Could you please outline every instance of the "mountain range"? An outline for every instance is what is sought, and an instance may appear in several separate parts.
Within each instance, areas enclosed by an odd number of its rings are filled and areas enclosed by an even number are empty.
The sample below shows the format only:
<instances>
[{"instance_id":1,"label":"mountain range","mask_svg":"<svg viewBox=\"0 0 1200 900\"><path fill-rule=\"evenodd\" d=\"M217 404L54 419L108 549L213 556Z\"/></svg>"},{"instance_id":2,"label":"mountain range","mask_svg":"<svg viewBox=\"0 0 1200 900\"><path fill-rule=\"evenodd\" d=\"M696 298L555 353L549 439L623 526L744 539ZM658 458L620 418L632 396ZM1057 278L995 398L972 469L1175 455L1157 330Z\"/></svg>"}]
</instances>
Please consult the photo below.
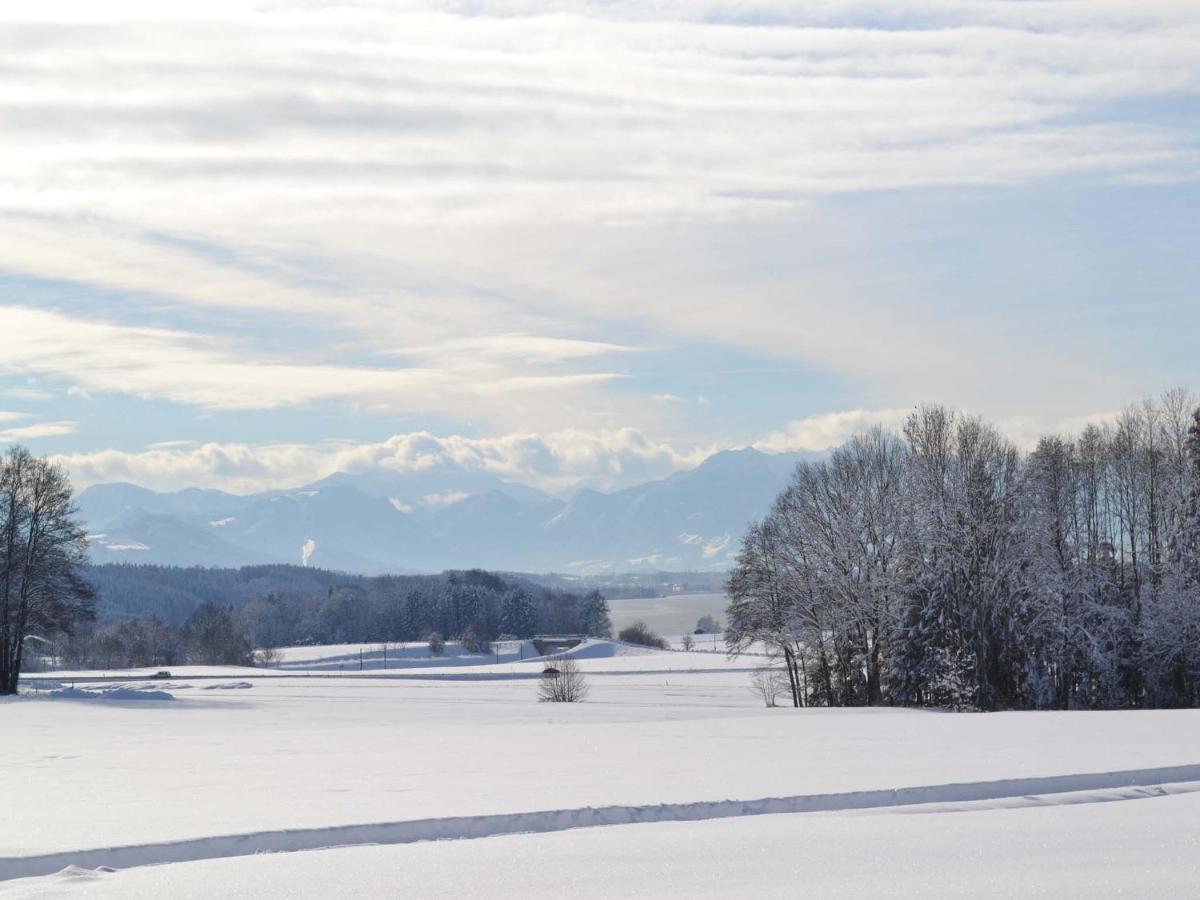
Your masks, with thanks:
<instances>
[{"instance_id":1,"label":"mountain range","mask_svg":"<svg viewBox=\"0 0 1200 900\"><path fill-rule=\"evenodd\" d=\"M88 529L92 561L214 566L283 562L371 574L417 572L469 567L582 574L660 570L718 571L729 568L748 522L763 516L806 453L768 454L749 448L717 453L693 469L610 493L584 488L565 499L488 474L447 467L405 472L382 469L336 474L301 488L242 495L193 488L166 494L123 483L93 485L80 494L77 505Z\"/></svg>"}]
</instances>

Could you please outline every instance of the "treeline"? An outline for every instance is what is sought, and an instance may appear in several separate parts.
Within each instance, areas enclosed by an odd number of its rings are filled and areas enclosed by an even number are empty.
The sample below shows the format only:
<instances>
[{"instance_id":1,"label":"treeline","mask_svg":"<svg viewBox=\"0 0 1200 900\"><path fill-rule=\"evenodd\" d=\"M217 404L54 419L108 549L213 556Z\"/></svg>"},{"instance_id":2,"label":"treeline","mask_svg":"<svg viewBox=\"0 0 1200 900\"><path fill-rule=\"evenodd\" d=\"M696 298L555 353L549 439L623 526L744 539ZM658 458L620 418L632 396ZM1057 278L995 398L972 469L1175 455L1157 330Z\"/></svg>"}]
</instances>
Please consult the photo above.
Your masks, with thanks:
<instances>
[{"instance_id":1,"label":"treeline","mask_svg":"<svg viewBox=\"0 0 1200 900\"><path fill-rule=\"evenodd\" d=\"M313 592L309 586L274 591L242 601L236 592L200 602L181 623L156 614L82 624L46 652L57 664L73 668L118 668L189 663L250 665L257 651L291 645L460 640L470 648L482 650L497 638L526 638L538 634L584 634L611 638L612 631L607 600L596 591L580 594L544 588L521 580L473 570L430 576L389 576L369 578L323 573L319 578L343 578L343 583ZM242 570L173 570L169 568L122 566L119 577L108 571L108 591L118 579L142 585L159 578L171 583L180 572L194 573L206 592L215 584L245 585L247 579L232 572L249 573L249 583L261 582L268 569L285 580L302 581L303 575L289 571L298 567L254 567ZM107 609L124 605L118 598L106 598ZM96 581L103 597L105 579Z\"/></svg>"},{"instance_id":2,"label":"treeline","mask_svg":"<svg viewBox=\"0 0 1200 900\"><path fill-rule=\"evenodd\" d=\"M88 567L84 573L97 597L97 614L101 621L156 616L176 625L183 624L200 605L212 603L240 608L255 598L273 594L284 596L318 596L343 586L365 586L367 577L314 568L280 564L255 565L238 568L179 567L157 565L108 564Z\"/></svg>"},{"instance_id":3,"label":"treeline","mask_svg":"<svg viewBox=\"0 0 1200 900\"><path fill-rule=\"evenodd\" d=\"M231 607L206 602L196 609L183 625L175 625L158 616L141 617L99 624L87 623L59 636L42 657L32 661L31 669L112 669L183 664L248 666L267 661L262 655L256 655L245 632L245 627Z\"/></svg>"},{"instance_id":4,"label":"treeline","mask_svg":"<svg viewBox=\"0 0 1200 900\"><path fill-rule=\"evenodd\" d=\"M1200 412L1189 393L1177 391L1125 411L1111 425L1091 426L1075 437L1046 436L1027 456L986 422L934 405L913 412L899 437L878 429L856 437L822 461L802 464L765 519L749 529L730 580L728 645L734 652L761 641L779 655L786 668L794 705L914 704L975 708L1115 708L1200 705Z\"/></svg>"}]
</instances>

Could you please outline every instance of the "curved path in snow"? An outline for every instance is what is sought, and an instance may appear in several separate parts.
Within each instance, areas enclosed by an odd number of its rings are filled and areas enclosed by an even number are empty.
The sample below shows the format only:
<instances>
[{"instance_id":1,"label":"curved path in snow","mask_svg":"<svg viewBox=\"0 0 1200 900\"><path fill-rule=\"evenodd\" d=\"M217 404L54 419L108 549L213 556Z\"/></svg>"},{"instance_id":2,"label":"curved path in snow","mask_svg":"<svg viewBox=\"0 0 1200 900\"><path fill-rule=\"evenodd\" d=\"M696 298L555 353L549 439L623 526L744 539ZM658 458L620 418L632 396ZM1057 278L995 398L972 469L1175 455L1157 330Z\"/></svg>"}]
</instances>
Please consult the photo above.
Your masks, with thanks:
<instances>
[{"instance_id":1,"label":"curved path in snow","mask_svg":"<svg viewBox=\"0 0 1200 900\"><path fill-rule=\"evenodd\" d=\"M35 856L0 858L0 880L52 874L70 866L87 869L103 867L119 868L277 852L285 852L364 844L397 844L432 840L469 839L516 833L551 832L590 827L652 822L689 821L770 814L849 811L894 812L942 813L979 809L1119 801L1200 791L1200 764L1162 768L1065 775L745 800L726 800L638 806L609 806L442 818L316 828L269 831L128 846L75 850Z\"/></svg>"}]
</instances>

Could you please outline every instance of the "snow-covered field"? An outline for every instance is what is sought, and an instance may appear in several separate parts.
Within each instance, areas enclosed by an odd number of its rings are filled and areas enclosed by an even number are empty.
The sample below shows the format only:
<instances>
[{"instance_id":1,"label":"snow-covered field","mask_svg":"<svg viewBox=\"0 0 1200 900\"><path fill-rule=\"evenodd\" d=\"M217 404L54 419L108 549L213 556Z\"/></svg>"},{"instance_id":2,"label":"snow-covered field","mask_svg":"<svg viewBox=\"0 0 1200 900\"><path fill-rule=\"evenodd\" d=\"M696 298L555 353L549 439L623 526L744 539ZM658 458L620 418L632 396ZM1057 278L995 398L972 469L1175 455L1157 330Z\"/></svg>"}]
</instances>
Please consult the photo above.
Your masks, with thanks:
<instances>
[{"instance_id":1,"label":"snow-covered field","mask_svg":"<svg viewBox=\"0 0 1200 900\"><path fill-rule=\"evenodd\" d=\"M609 601L613 626L618 630L640 620L656 632L665 634L686 633L694 629L699 618L708 614L718 621L724 620L729 601L728 595L722 592L699 592L695 593L675 594L662 597L632 598L614 598Z\"/></svg>"},{"instance_id":2,"label":"snow-covered field","mask_svg":"<svg viewBox=\"0 0 1200 900\"><path fill-rule=\"evenodd\" d=\"M1200 711L977 714L911 711L765 709L747 687L753 659L727 660L722 654L645 651L597 641L575 652L589 676L591 695L583 705L537 704L539 661L420 660L399 670L328 668L329 661L358 655L358 647L295 649L278 670L178 668L168 680L99 681L94 673L61 673L41 682L46 691L0 703L6 737L0 748L0 790L11 813L0 819L0 896L328 896L349 893L514 896L549 885L582 896L823 893L839 890L886 895L1190 895L1200 879ZM173 699L131 699L147 689Z\"/></svg>"}]
</instances>

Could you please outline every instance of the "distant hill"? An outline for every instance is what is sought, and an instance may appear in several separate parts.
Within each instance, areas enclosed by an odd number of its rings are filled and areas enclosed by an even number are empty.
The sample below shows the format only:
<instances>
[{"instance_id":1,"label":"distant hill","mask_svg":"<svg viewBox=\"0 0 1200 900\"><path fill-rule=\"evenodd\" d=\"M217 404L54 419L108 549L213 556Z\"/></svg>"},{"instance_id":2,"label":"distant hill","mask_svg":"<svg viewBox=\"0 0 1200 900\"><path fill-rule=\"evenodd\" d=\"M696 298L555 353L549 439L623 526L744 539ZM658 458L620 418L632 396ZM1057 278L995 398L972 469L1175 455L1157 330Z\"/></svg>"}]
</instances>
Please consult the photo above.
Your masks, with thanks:
<instances>
[{"instance_id":1,"label":"distant hill","mask_svg":"<svg viewBox=\"0 0 1200 900\"><path fill-rule=\"evenodd\" d=\"M79 496L79 509L89 529L93 562L232 567L270 563L290 563L365 574L429 572L470 567L538 572L723 571L729 567L747 523L764 515L798 462L814 454L768 454L746 449L715 454L696 468L610 494L584 488L566 500L491 476L457 471L398 473L382 470L338 474L298 489L241 496L206 489L158 493L127 484L99 484Z\"/></svg>"}]
</instances>

